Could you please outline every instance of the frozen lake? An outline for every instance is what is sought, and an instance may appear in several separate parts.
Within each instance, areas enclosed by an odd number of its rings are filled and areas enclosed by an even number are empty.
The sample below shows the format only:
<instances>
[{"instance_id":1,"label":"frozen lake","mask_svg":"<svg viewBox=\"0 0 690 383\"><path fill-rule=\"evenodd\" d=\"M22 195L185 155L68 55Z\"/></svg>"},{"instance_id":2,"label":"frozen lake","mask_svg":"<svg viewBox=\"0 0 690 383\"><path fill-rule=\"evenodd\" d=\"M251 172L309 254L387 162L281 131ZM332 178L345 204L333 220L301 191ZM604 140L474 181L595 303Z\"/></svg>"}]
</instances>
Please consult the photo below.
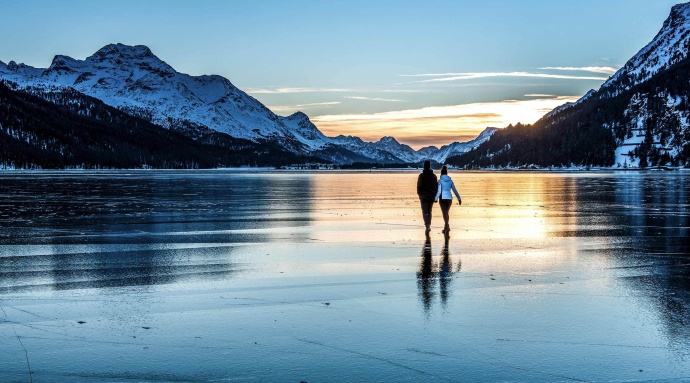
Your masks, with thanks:
<instances>
[{"instance_id":1,"label":"frozen lake","mask_svg":"<svg viewBox=\"0 0 690 383\"><path fill-rule=\"evenodd\" d=\"M450 382L690 381L690 172L537 173L450 172L463 197L463 205L451 207L451 238L444 240L439 206L434 206L433 230L426 240L415 190L417 172L308 172L153 171L79 172L21 172L0 174L0 382L364 382L419 381Z\"/></svg>"}]
</instances>

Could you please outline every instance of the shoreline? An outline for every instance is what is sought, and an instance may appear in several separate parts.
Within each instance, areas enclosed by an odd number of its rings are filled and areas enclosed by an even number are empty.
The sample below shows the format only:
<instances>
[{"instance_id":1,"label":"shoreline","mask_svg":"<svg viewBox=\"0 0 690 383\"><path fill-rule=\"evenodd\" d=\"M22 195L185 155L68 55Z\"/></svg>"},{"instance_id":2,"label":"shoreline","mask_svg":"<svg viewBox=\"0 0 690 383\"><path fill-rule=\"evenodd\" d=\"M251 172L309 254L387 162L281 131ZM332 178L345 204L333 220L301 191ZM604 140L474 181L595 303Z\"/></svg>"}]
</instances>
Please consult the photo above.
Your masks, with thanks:
<instances>
[{"instance_id":1,"label":"shoreline","mask_svg":"<svg viewBox=\"0 0 690 383\"><path fill-rule=\"evenodd\" d=\"M418 172L423 168L382 168L360 169L282 169L271 167L263 167L253 168L239 167L237 168L213 168L193 169L149 168L145 169L137 168L91 169L0 169L0 176L4 174L12 174L29 173L33 174L44 173L98 173L129 172L146 173L157 172L166 173L179 172L184 173L203 172L260 173L274 172L279 173L324 173L335 172L339 173L350 172L354 173L379 172ZM675 168L669 167L657 168L588 168L538 168L532 169L510 168L497 168L465 169L449 167L450 170L458 172L493 172L516 173L532 172L537 173L591 173L614 172L652 172L656 171L669 172L689 172L690 168L679 167Z\"/></svg>"}]
</instances>

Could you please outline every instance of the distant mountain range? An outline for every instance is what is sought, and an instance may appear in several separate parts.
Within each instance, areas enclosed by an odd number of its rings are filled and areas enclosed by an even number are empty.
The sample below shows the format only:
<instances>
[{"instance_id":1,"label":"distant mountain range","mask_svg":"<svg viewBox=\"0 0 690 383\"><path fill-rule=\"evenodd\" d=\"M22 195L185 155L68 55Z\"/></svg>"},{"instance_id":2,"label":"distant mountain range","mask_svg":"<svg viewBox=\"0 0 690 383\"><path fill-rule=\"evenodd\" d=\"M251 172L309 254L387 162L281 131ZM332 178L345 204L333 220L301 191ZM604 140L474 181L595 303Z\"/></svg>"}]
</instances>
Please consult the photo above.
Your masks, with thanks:
<instances>
[{"instance_id":1,"label":"distant mountain range","mask_svg":"<svg viewBox=\"0 0 690 383\"><path fill-rule=\"evenodd\" d=\"M475 150L446 160L451 163L470 168L500 167L603 166L618 168L660 166L679 166L690 167L690 39L690 3L675 5L658 34L596 91L592 90L575 103L569 103L557 108L532 125L511 126L499 131Z\"/></svg>"},{"instance_id":2,"label":"distant mountain range","mask_svg":"<svg viewBox=\"0 0 690 383\"><path fill-rule=\"evenodd\" d=\"M286 117L278 116L258 101L233 85L228 79L220 76L192 76L178 72L157 57L147 47L110 44L83 60L57 54L48 68L36 68L12 61L7 64L0 62L0 78L12 82L12 89L28 91L40 97L69 89L97 99L121 111L162 127L179 132L195 140L203 140L210 134L220 133L236 139L244 139L258 144L273 143L294 154L318 157L340 164L356 162L401 163L413 163L428 159L442 162L449 156L467 152L489 138L495 129L489 128L474 140L466 143L456 142L439 148L429 147L416 151L391 137L383 137L379 142L366 142L357 137L348 136L326 137L301 111Z\"/></svg>"}]
</instances>

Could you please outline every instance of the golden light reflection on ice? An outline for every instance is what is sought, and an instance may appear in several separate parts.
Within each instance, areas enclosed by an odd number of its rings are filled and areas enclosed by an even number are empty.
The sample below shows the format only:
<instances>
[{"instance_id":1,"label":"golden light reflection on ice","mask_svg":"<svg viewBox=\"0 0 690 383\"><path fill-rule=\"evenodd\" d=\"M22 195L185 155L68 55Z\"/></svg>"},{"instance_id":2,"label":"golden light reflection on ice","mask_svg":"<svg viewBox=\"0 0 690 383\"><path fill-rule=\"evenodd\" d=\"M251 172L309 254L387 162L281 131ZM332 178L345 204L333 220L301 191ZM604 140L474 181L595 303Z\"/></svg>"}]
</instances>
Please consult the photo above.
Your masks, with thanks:
<instances>
[{"instance_id":1,"label":"golden light reflection on ice","mask_svg":"<svg viewBox=\"0 0 690 383\"><path fill-rule=\"evenodd\" d=\"M450 172L464 201L461 206L454 204L450 211L451 236L448 247L450 258L459 263L461 256L473 260L467 263L467 271L490 272L497 259L515 273L537 274L550 271L577 262L577 247L580 239L570 235L578 230L577 211L577 187L575 179L554 174ZM392 249L399 249L401 256L396 260L390 259L386 265L366 262L370 269L390 270L403 269L415 270L419 261L410 254L418 254L424 240L424 229L416 189L417 170L391 173L375 171L339 174L313 174L315 204L312 213L312 231L309 236L315 241L334 244L360 244L359 250L374 257L380 252L388 253ZM431 239L435 248L440 248L444 237L440 232L443 225L440 209L436 203L433 212ZM343 272L342 265L331 265L334 272Z\"/></svg>"},{"instance_id":2,"label":"golden light reflection on ice","mask_svg":"<svg viewBox=\"0 0 690 383\"><path fill-rule=\"evenodd\" d=\"M576 189L573 179L541 174L527 177L523 174L456 172L451 174L463 197L463 206L454 204L451 209L451 227L455 238L546 238L556 233L568 230L577 225L576 215L569 213L577 209ZM343 241L377 241L404 240L423 229L420 208L415 189L417 172L384 173L380 172L361 172L334 176L326 174L315 174L313 180L315 203L312 217L323 230L315 234L322 240L338 242ZM438 205L434 205L432 227L440 229L443 223Z\"/></svg>"}]
</instances>

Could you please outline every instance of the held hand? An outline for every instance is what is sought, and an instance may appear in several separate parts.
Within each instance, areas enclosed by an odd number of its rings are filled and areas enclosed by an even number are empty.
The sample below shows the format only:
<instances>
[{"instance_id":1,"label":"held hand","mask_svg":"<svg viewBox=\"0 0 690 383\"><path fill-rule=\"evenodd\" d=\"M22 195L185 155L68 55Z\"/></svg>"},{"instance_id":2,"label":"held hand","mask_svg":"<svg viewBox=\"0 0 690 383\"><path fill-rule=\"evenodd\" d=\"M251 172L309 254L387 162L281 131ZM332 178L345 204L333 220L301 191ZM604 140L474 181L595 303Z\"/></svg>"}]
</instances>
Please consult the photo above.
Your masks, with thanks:
<instances>
[{"instance_id":1,"label":"held hand","mask_svg":"<svg viewBox=\"0 0 690 383\"><path fill-rule=\"evenodd\" d=\"M438 202L438 199L435 199L434 201L435 203Z\"/></svg>"}]
</instances>

